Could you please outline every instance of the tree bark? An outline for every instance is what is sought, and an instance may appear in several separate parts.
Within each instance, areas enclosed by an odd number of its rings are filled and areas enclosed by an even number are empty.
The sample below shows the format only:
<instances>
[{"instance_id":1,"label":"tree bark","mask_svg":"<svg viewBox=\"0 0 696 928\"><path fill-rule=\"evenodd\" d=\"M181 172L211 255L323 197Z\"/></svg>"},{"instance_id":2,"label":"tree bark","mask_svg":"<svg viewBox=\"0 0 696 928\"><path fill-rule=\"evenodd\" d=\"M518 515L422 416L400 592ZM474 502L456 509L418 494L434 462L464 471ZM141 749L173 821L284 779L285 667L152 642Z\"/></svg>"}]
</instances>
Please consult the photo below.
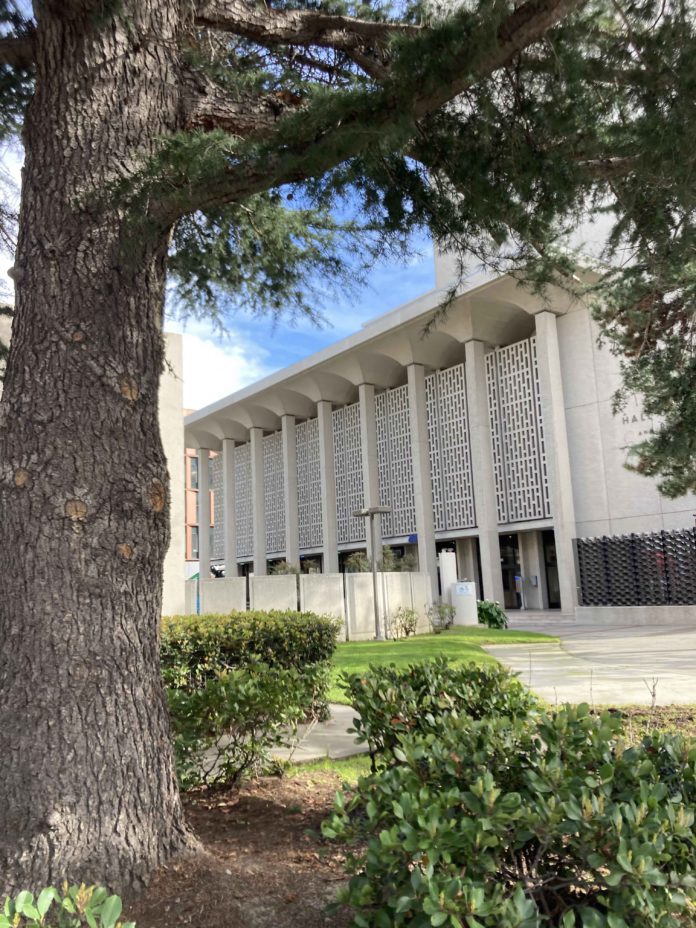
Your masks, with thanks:
<instances>
[{"instance_id":1,"label":"tree bark","mask_svg":"<svg viewBox=\"0 0 696 928\"><path fill-rule=\"evenodd\" d=\"M166 703L159 675L158 644L163 559L168 544L169 487L157 416L159 379L163 364L162 328L167 231L139 238L105 192L151 153L158 137L177 129L180 109L177 46L180 0L123 0L95 20L88 4L64 16L59 5L37 4L36 91L24 125L26 157L16 269L17 308L0 415L0 800L0 890L35 889L63 880L102 882L117 890L141 886L152 869L188 844L173 766Z\"/></svg>"}]
</instances>

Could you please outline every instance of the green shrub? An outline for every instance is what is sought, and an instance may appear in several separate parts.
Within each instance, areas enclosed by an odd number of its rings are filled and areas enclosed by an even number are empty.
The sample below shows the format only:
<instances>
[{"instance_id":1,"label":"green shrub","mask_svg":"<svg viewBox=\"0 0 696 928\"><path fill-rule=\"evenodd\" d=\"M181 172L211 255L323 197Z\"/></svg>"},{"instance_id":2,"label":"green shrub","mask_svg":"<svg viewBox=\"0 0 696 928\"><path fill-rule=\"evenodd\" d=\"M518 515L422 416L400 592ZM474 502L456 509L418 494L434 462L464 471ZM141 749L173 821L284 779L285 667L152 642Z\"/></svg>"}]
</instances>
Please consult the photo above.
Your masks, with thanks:
<instances>
[{"instance_id":1,"label":"green shrub","mask_svg":"<svg viewBox=\"0 0 696 928\"><path fill-rule=\"evenodd\" d=\"M506 629L508 626L508 620L505 612L498 602L483 600L477 601L477 609L478 623L493 629Z\"/></svg>"},{"instance_id":2,"label":"green shrub","mask_svg":"<svg viewBox=\"0 0 696 928\"><path fill-rule=\"evenodd\" d=\"M429 606L427 612L431 628L434 633L439 633L443 630L447 629L453 625L456 610L452 605L445 603L434 603Z\"/></svg>"},{"instance_id":3,"label":"green shrub","mask_svg":"<svg viewBox=\"0 0 696 928\"><path fill-rule=\"evenodd\" d=\"M103 887L69 886L65 883L61 892L52 887L44 889L35 897L28 891L20 892L14 899L7 897L0 915L0 928L135 928L135 924L118 922L123 908L120 898L110 894Z\"/></svg>"},{"instance_id":4,"label":"green shrub","mask_svg":"<svg viewBox=\"0 0 696 928\"><path fill-rule=\"evenodd\" d=\"M330 661L336 646L338 631L338 622L330 617L307 613L278 611L258 612L235 612L225 615L174 616L163 618L161 633L161 665L164 682L168 687L196 689L223 671L250 665L258 661L277 667L302 669L313 664Z\"/></svg>"},{"instance_id":5,"label":"green shrub","mask_svg":"<svg viewBox=\"0 0 696 928\"><path fill-rule=\"evenodd\" d=\"M440 716L432 731L402 737L394 752L399 762L359 781L354 798L338 797L334 815L323 827L324 835L357 844L348 864L351 880L341 899L355 910L354 925L366 928L445 926L449 928L682 928L691 923L684 915L696 897L696 839L693 832L696 771L696 745L677 736L655 735L636 747L626 747L621 719L608 713L593 718L586 705L512 720L499 715L474 721L461 715Z\"/></svg>"},{"instance_id":6,"label":"green shrub","mask_svg":"<svg viewBox=\"0 0 696 928\"><path fill-rule=\"evenodd\" d=\"M463 715L477 719L493 714L523 716L536 706L536 699L509 671L499 665L483 667L472 664L466 666L449 664L444 657L412 664L405 668L398 668L394 665L371 665L367 673L358 673L343 675L351 704L359 715L354 721L358 741L367 743L374 762L379 754L383 763L390 763L394 749L404 735L429 732L438 726L442 715Z\"/></svg>"},{"instance_id":7,"label":"green shrub","mask_svg":"<svg viewBox=\"0 0 696 928\"><path fill-rule=\"evenodd\" d=\"M407 638L416 633L419 618L418 613L415 609L408 607L400 606L390 618L389 623L389 631L394 639Z\"/></svg>"},{"instance_id":8,"label":"green shrub","mask_svg":"<svg viewBox=\"0 0 696 928\"><path fill-rule=\"evenodd\" d=\"M170 689L168 694L178 778L182 789L187 790L200 786L235 785L246 775L261 773L268 766L270 749L284 743L306 714L306 707L317 684L312 676L323 673L323 665L314 665L303 672L258 664L254 667L229 671L205 683L203 687L194 691Z\"/></svg>"}]
</instances>

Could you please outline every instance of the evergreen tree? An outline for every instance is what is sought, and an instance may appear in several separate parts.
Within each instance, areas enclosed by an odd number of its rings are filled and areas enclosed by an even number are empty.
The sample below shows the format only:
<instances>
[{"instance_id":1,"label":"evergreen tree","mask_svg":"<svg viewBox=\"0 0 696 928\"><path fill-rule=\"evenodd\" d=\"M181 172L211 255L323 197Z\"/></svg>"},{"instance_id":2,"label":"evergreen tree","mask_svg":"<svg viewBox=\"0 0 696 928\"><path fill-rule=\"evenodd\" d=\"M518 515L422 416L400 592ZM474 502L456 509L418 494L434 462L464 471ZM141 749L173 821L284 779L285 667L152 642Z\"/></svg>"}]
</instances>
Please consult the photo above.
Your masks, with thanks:
<instances>
[{"instance_id":1,"label":"evergreen tree","mask_svg":"<svg viewBox=\"0 0 696 928\"><path fill-rule=\"evenodd\" d=\"M369 260L426 226L442 247L526 276L536 286L573 281L576 265L563 240L578 219L597 212L611 217L608 263L590 282L603 332L624 359L626 389L644 393L647 412L663 416L661 430L638 450L636 467L661 476L667 493L695 487L693 314L695 278L693 180L696 62L693 11L679 0L474 0L453 4L278 0L35 0L32 8L0 0L0 108L4 137L21 131L26 153L15 264L16 306L0 416L0 823L0 871L5 888L34 888L66 877L119 887L139 885L155 867L189 845L175 782L156 653L162 563L168 540L168 483L157 420L165 279L169 270L184 302L213 312L225 297L251 309L313 313L309 279L345 277L347 241ZM353 220L337 221L349 204L356 207Z\"/></svg>"}]
</instances>

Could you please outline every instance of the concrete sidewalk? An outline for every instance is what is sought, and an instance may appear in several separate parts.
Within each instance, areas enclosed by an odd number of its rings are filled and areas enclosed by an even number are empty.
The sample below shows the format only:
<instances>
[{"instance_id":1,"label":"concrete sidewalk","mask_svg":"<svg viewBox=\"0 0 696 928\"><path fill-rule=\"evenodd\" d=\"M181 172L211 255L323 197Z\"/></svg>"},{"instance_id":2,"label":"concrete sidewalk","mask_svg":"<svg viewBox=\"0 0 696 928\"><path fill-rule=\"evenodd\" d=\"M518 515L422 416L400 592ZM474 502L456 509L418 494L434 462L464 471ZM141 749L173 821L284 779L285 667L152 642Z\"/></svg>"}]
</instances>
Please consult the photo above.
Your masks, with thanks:
<instances>
[{"instance_id":1,"label":"concrete sidewalk","mask_svg":"<svg viewBox=\"0 0 696 928\"><path fill-rule=\"evenodd\" d=\"M547 615L525 618L521 613L510 617L511 628L547 633L560 637L560 644L547 644L486 647L491 654L520 675L521 680L548 702L582 702L617 705L636 704L651 705L654 689L657 705L696 703L696 628L659 626L607 627L583 626L566 617Z\"/></svg>"},{"instance_id":2,"label":"concrete sidewalk","mask_svg":"<svg viewBox=\"0 0 696 928\"><path fill-rule=\"evenodd\" d=\"M300 726L298 743L284 748L277 748L272 753L277 759L301 763L328 758L336 760L367 752L367 745L356 743L354 734L349 734L347 730L352 727L356 711L351 707L338 704L330 704L331 717L328 722L318 723L312 726Z\"/></svg>"}]
</instances>

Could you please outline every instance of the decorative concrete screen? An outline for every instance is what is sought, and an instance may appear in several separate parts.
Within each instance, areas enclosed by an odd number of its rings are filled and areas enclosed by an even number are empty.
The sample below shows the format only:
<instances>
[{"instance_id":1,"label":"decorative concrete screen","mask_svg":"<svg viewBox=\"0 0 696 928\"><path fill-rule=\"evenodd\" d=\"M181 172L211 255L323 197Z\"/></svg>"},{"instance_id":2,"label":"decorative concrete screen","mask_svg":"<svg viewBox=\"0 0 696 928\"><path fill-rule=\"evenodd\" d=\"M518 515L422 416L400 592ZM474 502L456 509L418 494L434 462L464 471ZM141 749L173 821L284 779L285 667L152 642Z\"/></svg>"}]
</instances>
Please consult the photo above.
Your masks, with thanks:
<instances>
[{"instance_id":1,"label":"decorative concrete screen","mask_svg":"<svg viewBox=\"0 0 696 928\"><path fill-rule=\"evenodd\" d=\"M458 365L429 375L425 378L429 450L432 480L435 531L451 530L474 527L476 523L472 483L468 417L464 364Z\"/></svg>"},{"instance_id":2,"label":"decorative concrete screen","mask_svg":"<svg viewBox=\"0 0 696 928\"><path fill-rule=\"evenodd\" d=\"M432 600L429 578L427 574L403 572L384 572L378 574L378 598L383 627L388 630L390 618L400 606L416 609L419 615L418 634L430 630L426 611ZM375 637L374 604L372 577L370 573L345 574L346 609L347 613L347 633L350 640L369 640Z\"/></svg>"},{"instance_id":3,"label":"decorative concrete screen","mask_svg":"<svg viewBox=\"0 0 696 928\"><path fill-rule=\"evenodd\" d=\"M249 577L249 586L250 606L251 610L298 610L297 576L292 574L284 575L256 576Z\"/></svg>"},{"instance_id":4,"label":"decorative concrete screen","mask_svg":"<svg viewBox=\"0 0 696 928\"><path fill-rule=\"evenodd\" d=\"M251 454L250 443L234 447L234 517L236 521L237 551L237 557L249 557L253 555L253 521L251 471Z\"/></svg>"},{"instance_id":5,"label":"decorative concrete screen","mask_svg":"<svg viewBox=\"0 0 696 928\"><path fill-rule=\"evenodd\" d=\"M338 543L365 541L365 519L352 517L352 512L364 506L364 495L359 404L356 403L333 411L332 416L334 455L336 479L337 537Z\"/></svg>"},{"instance_id":6,"label":"decorative concrete screen","mask_svg":"<svg viewBox=\"0 0 696 928\"><path fill-rule=\"evenodd\" d=\"M298 502L299 546L301 550L321 546L323 542L322 527L322 488L320 462L320 448L318 418L307 420L296 425L297 486Z\"/></svg>"},{"instance_id":7,"label":"decorative concrete screen","mask_svg":"<svg viewBox=\"0 0 696 928\"><path fill-rule=\"evenodd\" d=\"M202 614L224 614L233 611L246 611L247 605L246 578L240 577L223 578L206 580L200 582L200 610Z\"/></svg>"},{"instance_id":8,"label":"decorative concrete screen","mask_svg":"<svg viewBox=\"0 0 696 928\"><path fill-rule=\"evenodd\" d=\"M550 517L550 507L536 351L536 338L534 337L497 349L486 356L487 382L497 500L498 521L504 524Z\"/></svg>"},{"instance_id":9,"label":"decorative concrete screen","mask_svg":"<svg viewBox=\"0 0 696 928\"><path fill-rule=\"evenodd\" d=\"M299 575L300 609L304 611L312 612L322 615L330 615L341 621L341 638L345 640L345 616L344 575L340 574L303 574Z\"/></svg>"},{"instance_id":10,"label":"decorative concrete screen","mask_svg":"<svg viewBox=\"0 0 696 928\"><path fill-rule=\"evenodd\" d=\"M266 533L266 551L270 554L276 554L285 551L285 512L284 489L282 433L276 432L263 437L263 467Z\"/></svg>"},{"instance_id":11,"label":"decorative concrete screen","mask_svg":"<svg viewBox=\"0 0 696 928\"><path fill-rule=\"evenodd\" d=\"M409 407L408 386L403 386L377 394L375 400L379 493L380 505L391 506L392 512L382 516L382 535L386 538L410 535L416 531L415 518L411 436Z\"/></svg>"},{"instance_id":12,"label":"decorative concrete screen","mask_svg":"<svg viewBox=\"0 0 696 928\"><path fill-rule=\"evenodd\" d=\"M211 559L218 560L224 558L224 505L222 463L222 456L219 454L210 459L210 487L213 492L213 526L211 549Z\"/></svg>"},{"instance_id":13,"label":"decorative concrete screen","mask_svg":"<svg viewBox=\"0 0 696 928\"><path fill-rule=\"evenodd\" d=\"M575 542L579 579L579 598L581 606L614 606L687 605L696 604L696 530L688 530L579 539Z\"/></svg>"}]
</instances>

